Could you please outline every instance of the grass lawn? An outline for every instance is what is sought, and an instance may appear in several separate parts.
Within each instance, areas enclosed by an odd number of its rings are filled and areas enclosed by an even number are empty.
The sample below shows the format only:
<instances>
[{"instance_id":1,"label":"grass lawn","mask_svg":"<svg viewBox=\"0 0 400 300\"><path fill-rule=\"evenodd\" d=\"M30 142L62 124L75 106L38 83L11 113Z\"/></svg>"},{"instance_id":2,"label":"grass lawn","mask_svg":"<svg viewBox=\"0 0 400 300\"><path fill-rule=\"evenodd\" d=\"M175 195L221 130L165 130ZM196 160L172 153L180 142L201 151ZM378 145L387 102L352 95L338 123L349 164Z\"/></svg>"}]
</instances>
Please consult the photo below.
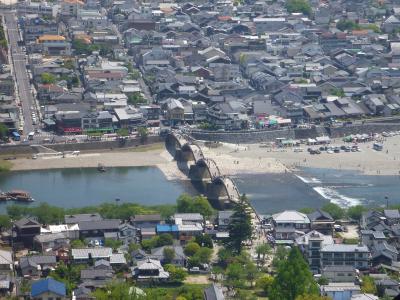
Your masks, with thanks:
<instances>
[{"instance_id":1,"label":"grass lawn","mask_svg":"<svg viewBox=\"0 0 400 300\"><path fill-rule=\"evenodd\" d=\"M133 152L144 152L148 151L164 149L164 143L156 143L152 144L146 145L141 145L137 147L133 148L129 148L128 151Z\"/></svg>"},{"instance_id":2,"label":"grass lawn","mask_svg":"<svg viewBox=\"0 0 400 300\"><path fill-rule=\"evenodd\" d=\"M10 161L0 160L0 172L5 172L10 171L13 165Z\"/></svg>"}]
</instances>

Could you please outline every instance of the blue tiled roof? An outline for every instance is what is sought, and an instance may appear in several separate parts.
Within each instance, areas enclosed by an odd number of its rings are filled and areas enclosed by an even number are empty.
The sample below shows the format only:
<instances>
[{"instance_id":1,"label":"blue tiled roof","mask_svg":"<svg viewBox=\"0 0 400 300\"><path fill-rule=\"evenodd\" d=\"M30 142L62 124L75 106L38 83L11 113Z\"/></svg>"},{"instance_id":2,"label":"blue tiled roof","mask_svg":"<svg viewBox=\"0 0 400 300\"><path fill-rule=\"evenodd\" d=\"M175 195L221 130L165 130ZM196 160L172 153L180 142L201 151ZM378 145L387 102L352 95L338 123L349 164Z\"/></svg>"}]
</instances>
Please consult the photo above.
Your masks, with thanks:
<instances>
[{"instance_id":1,"label":"blue tiled roof","mask_svg":"<svg viewBox=\"0 0 400 300\"><path fill-rule=\"evenodd\" d=\"M164 225L158 224L156 227L156 231L159 232L178 232L178 228L177 225Z\"/></svg>"},{"instance_id":2,"label":"blue tiled roof","mask_svg":"<svg viewBox=\"0 0 400 300\"><path fill-rule=\"evenodd\" d=\"M41 280L33 283L31 289L31 296L34 297L41 295L43 293L47 292L51 292L60 296L66 296L66 288L64 283L60 282L57 281L51 278L46 278L48 279Z\"/></svg>"}]
</instances>

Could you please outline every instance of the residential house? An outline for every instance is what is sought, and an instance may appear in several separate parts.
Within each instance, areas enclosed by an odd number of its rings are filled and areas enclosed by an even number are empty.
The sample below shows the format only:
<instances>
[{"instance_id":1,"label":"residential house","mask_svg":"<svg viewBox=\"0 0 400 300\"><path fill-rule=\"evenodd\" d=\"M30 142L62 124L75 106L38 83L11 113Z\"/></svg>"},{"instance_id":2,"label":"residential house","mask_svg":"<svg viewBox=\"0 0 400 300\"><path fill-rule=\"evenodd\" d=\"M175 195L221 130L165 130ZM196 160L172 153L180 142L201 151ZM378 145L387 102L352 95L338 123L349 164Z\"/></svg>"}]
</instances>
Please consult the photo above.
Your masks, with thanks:
<instances>
[{"instance_id":1,"label":"residential house","mask_svg":"<svg viewBox=\"0 0 400 300\"><path fill-rule=\"evenodd\" d=\"M232 216L234 212L230 210L226 211L218 211L218 229L221 230L225 230L227 229L231 219L231 215Z\"/></svg>"},{"instance_id":2,"label":"residential house","mask_svg":"<svg viewBox=\"0 0 400 300\"><path fill-rule=\"evenodd\" d=\"M54 300L52 299L61 300L67 300L68 298L66 292L66 288L64 283L55 280L51 278L40 280L32 283L31 290L31 296L32 300Z\"/></svg>"},{"instance_id":3,"label":"residential house","mask_svg":"<svg viewBox=\"0 0 400 300\"><path fill-rule=\"evenodd\" d=\"M76 224L80 222L84 222L99 221L103 219L98 213L93 213L89 214L81 214L69 215L65 215L64 219L66 224Z\"/></svg>"},{"instance_id":4,"label":"residential house","mask_svg":"<svg viewBox=\"0 0 400 300\"><path fill-rule=\"evenodd\" d=\"M173 125L182 123L184 121L184 117L185 109L181 101L172 98L168 100L166 108L166 117L171 123Z\"/></svg>"},{"instance_id":5,"label":"residential house","mask_svg":"<svg viewBox=\"0 0 400 300\"><path fill-rule=\"evenodd\" d=\"M332 235L333 233L333 226L335 222L335 221L331 216L329 213L323 211L318 209L312 213L307 215L310 221L310 226L311 230L315 230L323 234L328 235Z\"/></svg>"},{"instance_id":6,"label":"residential house","mask_svg":"<svg viewBox=\"0 0 400 300\"><path fill-rule=\"evenodd\" d=\"M84 2L77 0L65 0L61 1L61 9L60 13L62 18L67 18L76 17L78 12L78 10L80 10L83 8L84 4Z\"/></svg>"},{"instance_id":7,"label":"residential house","mask_svg":"<svg viewBox=\"0 0 400 300\"><path fill-rule=\"evenodd\" d=\"M37 249L42 252L49 250L56 250L60 248L67 247L69 246L70 239L69 238L64 232L59 232L57 233L53 233L36 235L34 238L34 248Z\"/></svg>"},{"instance_id":8,"label":"residential house","mask_svg":"<svg viewBox=\"0 0 400 300\"><path fill-rule=\"evenodd\" d=\"M272 217L273 232L275 239L281 241L285 241L285 239L288 243L292 243L298 235L301 235L309 231L310 227L310 221L306 215L300 212L287 210L283 212L275 214Z\"/></svg>"},{"instance_id":9,"label":"residential house","mask_svg":"<svg viewBox=\"0 0 400 300\"><path fill-rule=\"evenodd\" d=\"M55 255L35 255L31 256L20 257L19 266L22 276L39 276L46 272L48 272L56 266L57 262Z\"/></svg>"},{"instance_id":10,"label":"residential house","mask_svg":"<svg viewBox=\"0 0 400 300\"><path fill-rule=\"evenodd\" d=\"M351 300L352 296L356 295L361 293L361 289L360 286L355 284L356 283L344 282L332 282L327 285L323 285L320 287L321 291L321 295L330 297L333 300Z\"/></svg>"},{"instance_id":11,"label":"residential house","mask_svg":"<svg viewBox=\"0 0 400 300\"><path fill-rule=\"evenodd\" d=\"M13 270L14 262L13 264L12 252L10 251L4 250L0 250L0 274L6 274L12 271Z\"/></svg>"},{"instance_id":12,"label":"residential house","mask_svg":"<svg viewBox=\"0 0 400 300\"><path fill-rule=\"evenodd\" d=\"M371 263L373 266L377 266L381 264L390 265L388 266L395 264L393 263L398 262L398 258L399 254L398 250L393 246L384 241L383 243L377 243L370 247L371 255Z\"/></svg>"},{"instance_id":13,"label":"residential house","mask_svg":"<svg viewBox=\"0 0 400 300\"><path fill-rule=\"evenodd\" d=\"M204 291L204 300L225 300L225 298L222 291L222 288L214 283L211 286L207 287Z\"/></svg>"},{"instance_id":14,"label":"residential house","mask_svg":"<svg viewBox=\"0 0 400 300\"><path fill-rule=\"evenodd\" d=\"M96 261L102 259L104 259L109 260L112 255L112 249L108 247L103 247L101 248L75 248L71 250L71 255L74 262L79 263L87 263L90 261Z\"/></svg>"},{"instance_id":15,"label":"residential house","mask_svg":"<svg viewBox=\"0 0 400 300\"><path fill-rule=\"evenodd\" d=\"M138 228L149 227L154 227L159 224L163 224L164 222L160 214L148 214L144 215L136 215L131 218L131 222L134 226Z\"/></svg>"},{"instance_id":16,"label":"residential house","mask_svg":"<svg viewBox=\"0 0 400 300\"><path fill-rule=\"evenodd\" d=\"M36 43L37 48L41 53L49 55L70 55L71 53L71 46L64 36L56 35L44 34L46 35L42 35L37 38Z\"/></svg>"},{"instance_id":17,"label":"residential house","mask_svg":"<svg viewBox=\"0 0 400 300\"><path fill-rule=\"evenodd\" d=\"M114 131L113 124L113 116L107 111L102 111L98 112L94 112L85 114L82 117L82 124L81 126L83 131L87 133L94 132L110 133Z\"/></svg>"},{"instance_id":18,"label":"residential house","mask_svg":"<svg viewBox=\"0 0 400 300\"><path fill-rule=\"evenodd\" d=\"M328 279L329 282L355 282L357 276L356 269L352 266L325 266L322 270L321 274L324 278Z\"/></svg>"},{"instance_id":19,"label":"residential house","mask_svg":"<svg viewBox=\"0 0 400 300\"><path fill-rule=\"evenodd\" d=\"M312 272L316 273L320 273L321 267L321 250L324 246L335 244L331 235L325 235L317 231L313 230L295 239L296 244L298 245L309 265Z\"/></svg>"},{"instance_id":20,"label":"residential house","mask_svg":"<svg viewBox=\"0 0 400 300\"><path fill-rule=\"evenodd\" d=\"M361 245L334 244L333 244L331 245L327 245L321 248L321 267L323 268L326 266L342 266L347 265L361 270L365 270L369 268L370 262L370 252L367 246Z\"/></svg>"},{"instance_id":21,"label":"residential house","mask_svg":"<svg viewBox=\"0 0 400 300\"><path fill-rule=\"evenodd\" d=\"M17 243L21 243L25 246L23 247L31 248L33 245L33 240L35 236L40 234L41 226L41 224L34 219L32 218L23 218L19 220L15 222L14 221L13 231L15 235L15 242Z\"/></svg>"},{"instance_id":22,"label":"residential house","mask_svg":"<svg viewBox=\"0 0 400 300\"><path fill-rule=\"evenodd\" d=\"M164 281L168 279L170 274L166 271L165 271L160 262L160 261L153 259L147 258L147 259L140 261L137 262L137 266L133 268L132 273L133 277L137 279L139 281Z\"/></svg>"},{"instance_id":23,"label":"residential house","mask_svg":"<svg viewBox=\"0 0 400 300\"><path fill-rule=\"evenodd\" d=\"M176 266L185 267L187 262L187 258L185 254L184 253L183 247L179 245L174 245L170 246L165 246L152 249L150 255L147 256L151 258L152 259L160 260L161 264L165 264L168 263L176 265ZM171 248L174 252L175 254L172 261L170 262L166 260L164 253L165 248Z\"/></svg>"},{"instance_id":24,"label":"residential house","mask_svg":"<svg viewBox=\"0 0 400 300\"><path fill-rule=\"evenodd\" d=\"M118 240L122 242L123 244L124 245L129 246L129 244L139 242L138 229L130 224L131 223L124 223L120 224L119 227Z\"/></svg>"},{"instance_id":25,"label":"residential house","mask_svg":"<svg viewBox=\"0 0 400 300\"><path fill-rule=\"evenodd\" d=\"M81 238L104 238L106 233L111 233L118 234L119 232L119 226L121 222L119 219L102 219L104 220L92 221L84 221L78 222L80 239Z\"/></svg>"}]
</instances>

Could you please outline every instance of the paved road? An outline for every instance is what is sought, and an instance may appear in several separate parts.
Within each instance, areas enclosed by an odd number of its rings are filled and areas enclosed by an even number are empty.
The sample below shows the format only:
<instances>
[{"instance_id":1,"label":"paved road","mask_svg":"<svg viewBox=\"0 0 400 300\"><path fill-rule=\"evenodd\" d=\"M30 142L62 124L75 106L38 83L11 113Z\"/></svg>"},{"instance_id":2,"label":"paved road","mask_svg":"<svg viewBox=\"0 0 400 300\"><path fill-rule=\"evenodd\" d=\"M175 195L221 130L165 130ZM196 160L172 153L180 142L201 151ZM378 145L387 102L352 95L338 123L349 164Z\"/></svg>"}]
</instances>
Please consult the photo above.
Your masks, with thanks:
<instances>
[{"instance_id":1,"label":"paved road","mask_svg":"<svg viewBox=\"0 0 400 300\"><path fill-rule=\"evenodd\" d=\"M27 72L26 65L26 56L24 51L17 44L20 39L15 12L9 11L3 11L8 36L9 44L13 66L15 76L20 100L22 108L24 121L24 135L26 135L30 132L34 131L35 127L32 123L32 112L36 110L30 110L34 105L34 100L31 89Z\"/></svg>"}]
</instances>

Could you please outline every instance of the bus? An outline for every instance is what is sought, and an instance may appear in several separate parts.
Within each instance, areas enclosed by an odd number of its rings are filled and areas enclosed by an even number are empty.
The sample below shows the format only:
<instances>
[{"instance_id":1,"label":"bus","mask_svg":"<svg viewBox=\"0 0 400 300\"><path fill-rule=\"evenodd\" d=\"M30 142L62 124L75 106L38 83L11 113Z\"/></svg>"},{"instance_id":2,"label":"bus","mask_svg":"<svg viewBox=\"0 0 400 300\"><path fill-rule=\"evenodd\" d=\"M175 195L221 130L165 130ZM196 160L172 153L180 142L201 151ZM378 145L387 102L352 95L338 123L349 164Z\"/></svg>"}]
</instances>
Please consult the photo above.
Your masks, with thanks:
<instances>
[{"instance_id":1,"label":"bus","mask_svg":"<svg viewBox=\"0 0 400 300\"><path fill-rule=\"evenodd\" d=\"M12 137L14 141L20 141L20 134L18 132L14 131L12 133Z\"/></svg>"}]
</instances>

